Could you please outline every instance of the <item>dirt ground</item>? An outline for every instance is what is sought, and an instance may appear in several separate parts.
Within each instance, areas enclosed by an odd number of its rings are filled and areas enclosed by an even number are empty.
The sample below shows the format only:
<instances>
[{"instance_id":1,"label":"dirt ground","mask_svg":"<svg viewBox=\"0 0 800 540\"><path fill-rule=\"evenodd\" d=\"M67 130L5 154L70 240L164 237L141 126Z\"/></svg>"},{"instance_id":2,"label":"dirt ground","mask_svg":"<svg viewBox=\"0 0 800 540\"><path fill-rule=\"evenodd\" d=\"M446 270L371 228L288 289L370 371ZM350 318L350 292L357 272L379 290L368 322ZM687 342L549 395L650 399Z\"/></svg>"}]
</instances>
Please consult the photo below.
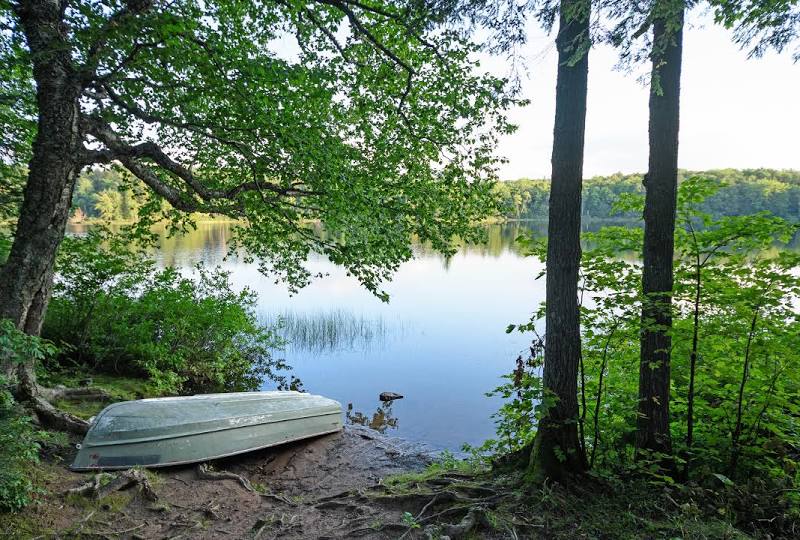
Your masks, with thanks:
<instances>
[{"instance_id":1,"label":"dirt ground","mask_svg":"<svg viewBox=\"0 0 800 540\"><path fill-rule=\"evenodd\" d=\"M155 470L151 478L157 501L148 500L137 486L118 492L98 502L86 497L65 492L93 478L92 474L71 472L66 467L72 457L68 451L48 457L42 465L42 473L47 492L36 505L0 526L0 536L11 538L95 538L126 539L287 538L397 538L410 528L402 525L403 508L339 503L336 494L378 485L388 476L424 469L432 460L432 454L421 447L384 437L366 428L348 426L340 433L246 454L209 463L209 471L236 473L248 480L255 490L249 491L233 479L215 480L199 479L196 467L180 467Z\"/></svg>"}]
</instances>

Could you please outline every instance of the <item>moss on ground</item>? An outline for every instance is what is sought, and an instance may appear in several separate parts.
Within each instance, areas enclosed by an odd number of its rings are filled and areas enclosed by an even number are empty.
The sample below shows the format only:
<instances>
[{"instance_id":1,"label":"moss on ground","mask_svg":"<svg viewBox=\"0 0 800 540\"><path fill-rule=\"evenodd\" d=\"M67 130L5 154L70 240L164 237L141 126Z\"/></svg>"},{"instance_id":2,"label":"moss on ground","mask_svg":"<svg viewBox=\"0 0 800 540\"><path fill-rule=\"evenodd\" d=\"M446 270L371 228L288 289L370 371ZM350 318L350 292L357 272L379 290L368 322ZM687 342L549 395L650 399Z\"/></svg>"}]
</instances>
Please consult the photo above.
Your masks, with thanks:
<instances>
[{"instance_id":1,"label":"moss on ground","mask_svg":"<svg viewBox=\"0 0 800 540\"><path fill-rule=\"evenodd\" d=\"M375 494L375 498L388 507L395 497L398 505L416 496L416 505L437 497L448 504L433 503L425 514L408 518L421 526L440 525L439 520L429 520L426 516L435 513L444 514L446 523L456 523L475 506L483 508L482 530L490 537L524 537L563 540L580 538L632 540L649 539L742 540L764 536L759 534L752 536L736 526L731 515L707 499L701 504L694 501L692 492L664 485L657 485L641 479L608 479L596 477L584 478L570 486L547 484L532 486L523 482L521 474L496 475L479 470L470 475L468 464L457 467L436 464L422 472L395 476L384 480L385 492Z\"/></svg>"},{"instance_id":2,"label":"moss on ground","mask_svg":"<svg viewBox=\"0 0 800 540\"><path fill-rule=\"evenodd\" d=\"M144 379L103 374L94 374L90 376L83 372L75 371L62 371L64 372L48 373L40 377L43 383L49 386L62 385L69 388L87 386L86 382L90 380L90 386L104 390L110 395L110 399L106 401L91 399L62 399L55 402L55 406L80 418L87 419L95 415L111 402L125 401L153 397L160 397L160 395L148 381Z\"/></svg>"}]
</instances>

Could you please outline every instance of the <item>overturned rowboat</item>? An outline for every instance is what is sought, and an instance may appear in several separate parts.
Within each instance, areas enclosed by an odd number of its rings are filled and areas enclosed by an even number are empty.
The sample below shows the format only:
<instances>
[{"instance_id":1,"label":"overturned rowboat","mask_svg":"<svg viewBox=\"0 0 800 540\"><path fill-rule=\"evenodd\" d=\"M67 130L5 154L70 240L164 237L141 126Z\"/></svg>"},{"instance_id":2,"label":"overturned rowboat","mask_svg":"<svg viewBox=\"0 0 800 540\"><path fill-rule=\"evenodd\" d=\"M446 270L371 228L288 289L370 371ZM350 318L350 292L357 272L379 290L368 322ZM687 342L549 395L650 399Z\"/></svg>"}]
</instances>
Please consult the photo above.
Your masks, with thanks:
<instances>
[{"instance_id":1,"label":"overturned rowboat","mask_svg":"<svg viewBox=\"0 0 800 540\"><path fill-rule=\"evenodd\" d=\"M116 403L107 407L95 417L72 465L72 470L121 469L135 466L160 467L197 462L220 458L342 430L341 405L336 401L320 396L292 391L269 391L202 395L138 400Z\"/></svg>"}]
</instances>

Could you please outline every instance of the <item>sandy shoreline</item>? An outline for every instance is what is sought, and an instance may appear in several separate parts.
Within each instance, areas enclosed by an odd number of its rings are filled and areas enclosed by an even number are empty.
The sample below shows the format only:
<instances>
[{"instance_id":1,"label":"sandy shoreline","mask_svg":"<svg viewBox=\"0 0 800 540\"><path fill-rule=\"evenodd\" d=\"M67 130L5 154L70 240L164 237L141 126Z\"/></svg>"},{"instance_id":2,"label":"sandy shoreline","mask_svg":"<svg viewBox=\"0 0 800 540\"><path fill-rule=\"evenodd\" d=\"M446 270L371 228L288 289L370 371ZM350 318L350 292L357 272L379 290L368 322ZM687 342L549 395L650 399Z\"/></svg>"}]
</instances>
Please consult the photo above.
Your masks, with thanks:
<instances>
[{"instance_id":1,"label":"sandy shoreline","mask_svg":"<svg viewBox=\"0 0 800 540\"><path fill-rule=\"evenodd\" d=\"M384 436L372 430L358 426L348 426L339 433L219 460L208 464L212 470L235 473L248 480L256 490L251 493L234 480L209 481L198 478L195 468L190 466L154 470L154 488L159 500L150 502L134 486L99 503L63 493L92 478L93 474L70 472L66 467L72 458L68 451L43 464L52 480L46 487L48 493L19 520L0 531L4 537L23 538L93 537L142 539L245 538L343 538L351 536L353 523L362 523L366 528L358 536L362 538L397 538L393 531L381 531L381 522L400 521L403 509L361 508L320 502L338 494L379 485L387 476L423 470L436 455L422 445Z\"/></svg>"}]
</instances>

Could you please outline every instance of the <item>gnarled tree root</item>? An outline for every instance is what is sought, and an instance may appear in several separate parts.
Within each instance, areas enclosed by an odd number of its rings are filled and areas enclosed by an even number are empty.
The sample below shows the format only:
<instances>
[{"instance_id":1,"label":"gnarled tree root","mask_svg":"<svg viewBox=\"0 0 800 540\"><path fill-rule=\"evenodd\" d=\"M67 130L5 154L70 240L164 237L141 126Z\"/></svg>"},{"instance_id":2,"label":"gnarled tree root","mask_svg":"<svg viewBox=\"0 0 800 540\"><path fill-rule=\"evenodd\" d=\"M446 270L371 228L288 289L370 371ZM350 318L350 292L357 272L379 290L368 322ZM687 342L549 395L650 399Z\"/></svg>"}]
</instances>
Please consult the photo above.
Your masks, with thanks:
<instances>
[{"instance_id":1,"label":"gnarled tree root","mask_svg":"<svg viewBox=\"0 0 800 540\"><path fill-rule=\"evenodd\" d=\"M250 482L245 478L237 474L225 471L218 472L210 471L205 464L198 464L195 469L198 479L203 480L217 481L220 480L233 480L237 482L245 489L251 492L255 492L255 491Z\"/></svg>"},{"instance_id":2,"label":"gnarled tree root","mask_svg":"<svg viewBox=\"0 0 800 540\"><path fill-rule=\"evenodd\" d=\"M42 387L36 382L35 376L30 369L22 368L18 371L19 377L17 391L19 402L28 403L42 424L55 429L83 435L88 431L90 424L74 415L55 407L51 402L61 399L89 399L110 400L111 396L103 390L95 388L75 388L71 389L63 387L51 388Z\"/></svg>"},{"instance_id":3,"label":"gnarled tree root","mask_svg":"<svg viewBox=\"0 0 800 540\"><path fill-rule=\"evenodd\" d=\"M465 537L477 527L482 524L492 527L486 517L486 513L484 507L472 507L458 524L428 525L424 531L427 538L431 539L448 540L455 540Z\"/></svg>"},{"instance_id":4,"label":"gnarled tree root","mask_svg":"<svg viewBox=\"0 0 800 540\"><path fill-rule=\"evenodd\" d=\"M117 491L127 488L132 485L136 485L140 486L142 494L149 500L154 501L158 499L157 495L144 471L139 469L129 469L108 480L108 475L104 474L96 474L92 480L76 488L68 490L66 494L75 494L87 496L96 500L100 500Z\"/></svg>"},{"instance_id":5,"label":"gnarled tree root","mask_svg":"<svg viewBox=\"0 0 800 540\"><path fill-rule=\"evenodd\" d=\"M215 481L220 480L233 480L239 483L247 491L255 493L264 498L273 500L277 502L291 506L296 506L298 505L283 495L271 493L267 493L254 489L249 480L237 474L225 471L217 472L208 470L206 464L198 464L195 469L198 479Z\"/></svg>"},{"instance_id":6,"label":"gnarled tree root","mask_svg":"<svg viewBox=\"0 0 800 540\"><path fill-rule=\"evenodd\" d=\"M88 422L72 414L57 408L40 395L34 395L25 400L30 406L42 424L57 430L83 435L87 433L90 426Z\"/></svg>"}]
</instances>

